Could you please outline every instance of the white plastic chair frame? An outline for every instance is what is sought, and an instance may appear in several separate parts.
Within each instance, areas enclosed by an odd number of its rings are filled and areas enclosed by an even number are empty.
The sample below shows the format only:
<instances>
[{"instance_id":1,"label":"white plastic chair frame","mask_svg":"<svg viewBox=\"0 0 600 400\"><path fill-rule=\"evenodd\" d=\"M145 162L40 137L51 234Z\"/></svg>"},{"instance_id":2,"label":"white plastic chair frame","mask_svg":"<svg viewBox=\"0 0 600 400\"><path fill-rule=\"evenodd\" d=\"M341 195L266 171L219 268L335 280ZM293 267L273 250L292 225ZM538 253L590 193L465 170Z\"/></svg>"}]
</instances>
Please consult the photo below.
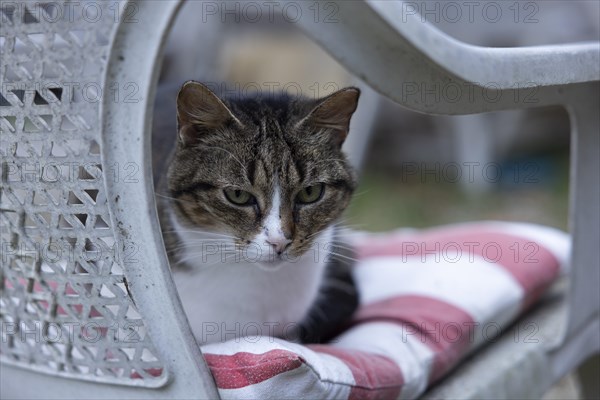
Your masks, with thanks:
<instances>
[{"instance_id":1,"label":"white plastic chair frame","mask_svg":"<svg viewBox=\"0 0 600 400\"><path fill-rule=\"evenodd\" d=\"M522 48L485 48L464 44L421 22L418 16L404 15L402 2L338 1L338 24L315 23L311 18L303 18L298 23L310 37L319 43L346 67L382 94L412 110L434 114L464 114L561 104L568 110L572 123L572 141L570 199L570 231L573 239L572 264L568 295L568 321L542 359L545 370L537 372L539 393L600 349L599 289L600 265L598 246L600 223L600 188L598 183L600 134L599 119L600 48L598 43ZM144 166L139 182L125 185L105 179L111 219L115 234L123 243L132 240L142 246L137 262L123 265L130 293L146 325L160 359L169 373L170 381L158 388L130 387L63 378L2 364L1 378L2 398L218 398L218 393L188 326L170 274L158 223L150 167L150 138L151 114L164 39L182 1L135 2L137 23L117 23L112 32L110 53L102 82L138 82L141 102L118 104L105 97L101 109L101 150L103 166L131 162ZM420 95L411 96L405 89L412 84L449 85L469 89L470 95L451 100L442 96L435 102L423 101ZM504 389L497 397L519 397L522 387ZM526 101L534 90L536 103Z\"/></svg>"}]
</instances>

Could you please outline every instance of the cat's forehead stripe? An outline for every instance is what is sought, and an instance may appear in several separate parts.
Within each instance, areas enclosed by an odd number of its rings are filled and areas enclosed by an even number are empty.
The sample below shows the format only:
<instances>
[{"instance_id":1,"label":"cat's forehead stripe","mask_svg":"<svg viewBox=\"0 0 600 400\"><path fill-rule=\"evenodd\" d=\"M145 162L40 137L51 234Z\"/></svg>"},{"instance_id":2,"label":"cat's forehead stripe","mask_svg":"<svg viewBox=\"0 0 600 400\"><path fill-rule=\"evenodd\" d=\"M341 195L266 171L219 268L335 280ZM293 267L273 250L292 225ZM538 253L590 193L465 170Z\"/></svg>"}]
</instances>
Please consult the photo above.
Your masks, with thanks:
<instances>
[{"instance_id":1,"label":"cat's forehead stripe","mask_svg":"<svg viewBox=\"0 0 600 400\"><path fill-rule=\"evenodd\" d=\"M256 183L256 163L255 159L251 159L246 169L248 180L253 187Z\"/></svg>"}]
</instances>

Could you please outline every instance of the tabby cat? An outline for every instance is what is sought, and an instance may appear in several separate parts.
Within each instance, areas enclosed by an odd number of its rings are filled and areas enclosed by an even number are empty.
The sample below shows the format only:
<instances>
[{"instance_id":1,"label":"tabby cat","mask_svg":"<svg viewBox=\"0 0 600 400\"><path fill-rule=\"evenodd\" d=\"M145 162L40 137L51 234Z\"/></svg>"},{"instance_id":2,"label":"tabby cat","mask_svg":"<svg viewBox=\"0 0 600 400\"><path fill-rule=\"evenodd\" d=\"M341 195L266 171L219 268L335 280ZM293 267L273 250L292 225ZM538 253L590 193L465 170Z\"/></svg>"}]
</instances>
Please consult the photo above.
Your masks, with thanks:
<instances>
[{"instance_id":1,"label":"tabby cat","mask_svg":"<svg viewBox=\"0 0 600 400\"><path fill-rule=\"evenodd\" d=\"M351 274L352 255L348 246L341 243L341 231L336 222L348 204L355 186L354 174L341 148L348 133L351 117L357 106L360 90L350 87L318 100L284 94L260 96L219 97L202 83L191 81L184 83L177 97L177 141L168 170L163 196L159 196L161 224L179 295L196 338L202 343L223 341L244 336L267 335L305 342L321 342L331 338L349 319L359 302Z\"/></svg>"}]
</instances>

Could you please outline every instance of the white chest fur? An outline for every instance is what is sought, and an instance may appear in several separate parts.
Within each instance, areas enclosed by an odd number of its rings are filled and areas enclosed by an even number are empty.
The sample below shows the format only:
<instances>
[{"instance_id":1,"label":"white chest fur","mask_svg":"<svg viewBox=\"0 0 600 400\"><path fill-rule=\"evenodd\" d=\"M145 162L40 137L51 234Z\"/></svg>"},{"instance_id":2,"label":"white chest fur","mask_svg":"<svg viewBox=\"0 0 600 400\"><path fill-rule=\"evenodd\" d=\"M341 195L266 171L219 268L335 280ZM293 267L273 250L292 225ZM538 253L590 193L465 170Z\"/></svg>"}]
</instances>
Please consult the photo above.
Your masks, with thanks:
<instances>
[{"instance_id":1,"label":"white chest fur","mask_svg":"<svg viewBox=\"0 0 600 400\"><path fill-rule=\"evenodd\" d=\"M283 261L279 267L266 270L259 267L257 263L243 258L225 257L218 251L199 251L199 236L178 234L182 247L182 257L189 268L181 269L174 269L174 279L187 316L196 339L202 343L217 342L234 339L239 340L250 340L258 335L285 337L293 341L293 330L301 322L316 299L328 257L325 244L330 243L333 235L333 228L329 228L318 235L311 250L307 251L303 256L293 261ZM173 216L172 221L177 232L190 232L180 226Z\"/></svg>"}]
</instances>

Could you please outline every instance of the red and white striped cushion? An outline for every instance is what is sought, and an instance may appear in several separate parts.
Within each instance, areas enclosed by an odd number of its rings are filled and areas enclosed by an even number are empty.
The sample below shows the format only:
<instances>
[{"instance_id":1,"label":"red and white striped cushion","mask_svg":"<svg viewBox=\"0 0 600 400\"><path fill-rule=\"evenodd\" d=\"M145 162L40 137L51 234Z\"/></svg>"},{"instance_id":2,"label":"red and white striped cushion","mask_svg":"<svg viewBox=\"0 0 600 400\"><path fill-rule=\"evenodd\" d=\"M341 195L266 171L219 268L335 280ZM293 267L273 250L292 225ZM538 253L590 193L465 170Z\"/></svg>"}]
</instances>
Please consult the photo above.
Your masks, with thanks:
<instances>
[{"instance_id":1,"label":"red and white striped cushion","mask_svg":"<svg viewBox=\"0 0 600 400\"><path fill-rule=\"evenodd\" d=\"M570 248L569 238L566 234L551 228L521 223L484 222L448 226L422 231L403 230L384 234L359 234L353 239L360 260L354 272L361 296L361 306L351 326L330 344L305 346L268 337L255 338L250 341L234 339L227 342L203 346L203 351L222 397L239 399L258 398L320 398L377 399L416 398L425 391L427 385L444 375L471 351L486 342L491 341L535 301L565 270Z\"/></svg>"}]
</instances>

